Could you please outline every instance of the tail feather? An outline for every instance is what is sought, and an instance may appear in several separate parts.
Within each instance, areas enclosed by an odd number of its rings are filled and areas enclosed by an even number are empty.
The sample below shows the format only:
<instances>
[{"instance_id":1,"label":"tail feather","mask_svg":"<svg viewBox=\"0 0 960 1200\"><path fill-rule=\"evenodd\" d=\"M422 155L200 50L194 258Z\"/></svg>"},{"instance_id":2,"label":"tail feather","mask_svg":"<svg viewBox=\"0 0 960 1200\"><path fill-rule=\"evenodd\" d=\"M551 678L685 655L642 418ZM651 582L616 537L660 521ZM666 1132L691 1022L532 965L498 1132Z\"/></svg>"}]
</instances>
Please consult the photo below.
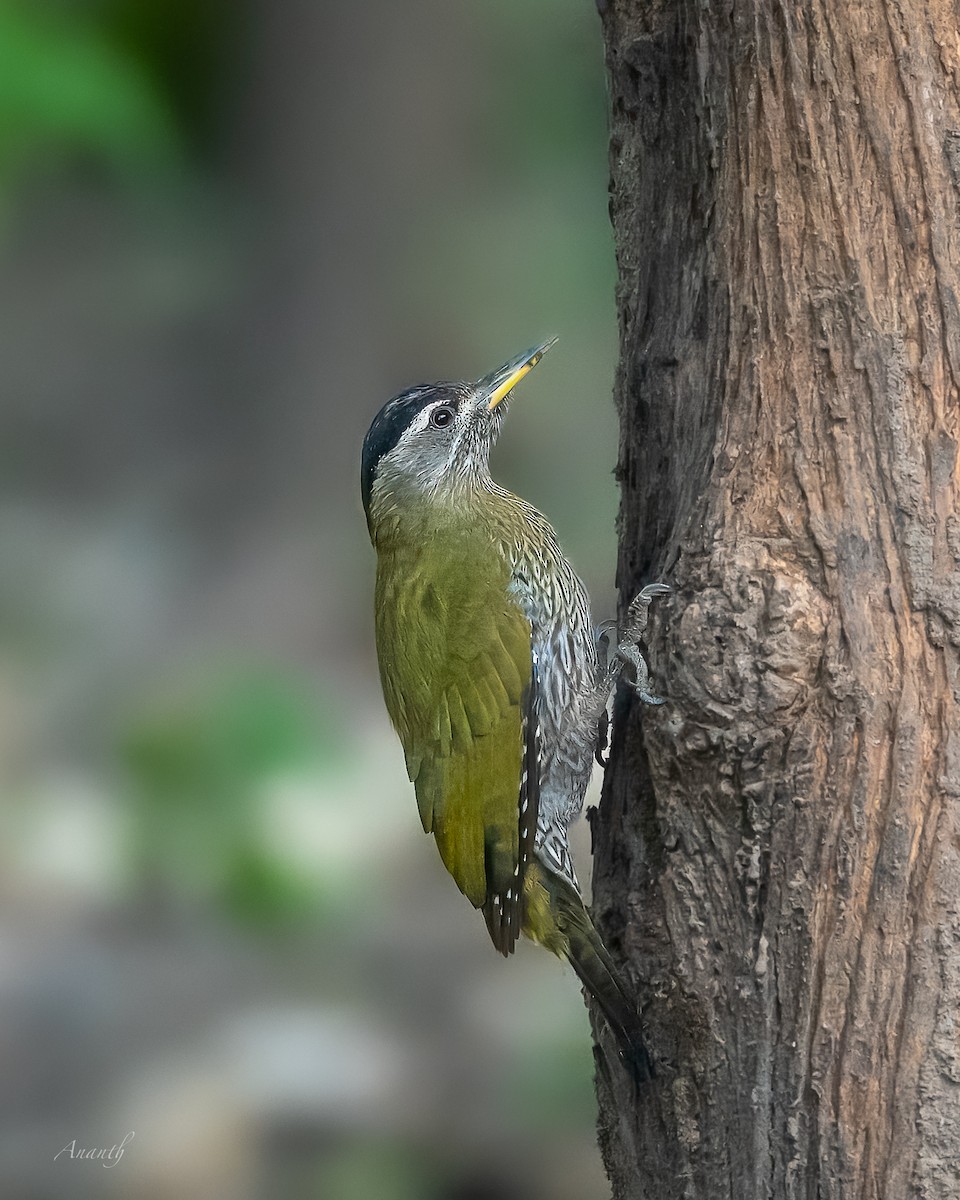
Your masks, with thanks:
<instances>
[{"instance_id":1,"label":"tail feather","mask_svg":"<svg viewBox=\"0 0 960 1200\"><path fill-rule=\"evenodd\" d=\"M526 904L524 931L535 940L568 960L585 988L596 1003L617 1041L621 1059L639 1084L654 1078L655 1073L652 1060L646 1048L640 1016L622 981L620 974L599 936L575 888L534 860L528 870L525 892Z\"/></svg>"},{"instance_id":2,"label":"tail feather","mask_svg":"<svg viewBox=\"0 0 960 1200\"><path fill-rule=\"evenodd\" d=\"M585 922L584 926L578 921L577 926L569 931L569 949L567 957L582 983L601 1011L606 1022L617 1039L620 1056L638 1083L644 1083L653 1078L655 1073L653 1063L645 1044L641 1019L633 1003L625 992L619 974L585 910L581 909Z\"/></svg>"}]
</instances>

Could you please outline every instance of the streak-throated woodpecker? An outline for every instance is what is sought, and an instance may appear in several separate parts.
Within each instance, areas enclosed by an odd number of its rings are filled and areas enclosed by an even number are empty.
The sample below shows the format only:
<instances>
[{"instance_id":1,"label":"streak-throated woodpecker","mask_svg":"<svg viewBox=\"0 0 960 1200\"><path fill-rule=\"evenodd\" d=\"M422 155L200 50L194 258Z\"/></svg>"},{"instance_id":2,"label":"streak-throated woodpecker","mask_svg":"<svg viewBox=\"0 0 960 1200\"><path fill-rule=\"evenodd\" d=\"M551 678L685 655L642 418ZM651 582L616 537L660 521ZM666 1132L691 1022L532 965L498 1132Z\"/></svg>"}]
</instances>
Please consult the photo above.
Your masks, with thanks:
<instances>
[{"instance_id":1,"label":"streak-throated woodpecker","mask_svg":"<svg viewBox=\"0 0 960 1200\"><path fill-rule=\"evenodd\" d=\"M533 506L493 482L488 463L513 387L542 359L552 340L520 355L476 383L438 383L413 387L390 400L374 419L363 444L361 487L370 536L377 552L376 639L383 692L390 717L400 737L424 829L435 836L444 865L473 905L482 910L494 947L510 955L520 932L569 961L616 1036L621 1057L642 1077L650 1072L637 1009L583 904L568 844L568 824L580 814L593 765L598 725L624 662L633 666L636 693L647 703L660 703L646 691L648 670L637 646L651 600L670 589L658 583L646 587L631 604L614 653L606 654L604 638L592 626L587 592L560 548L553 528Z\"/></svg>"}]
</instances>

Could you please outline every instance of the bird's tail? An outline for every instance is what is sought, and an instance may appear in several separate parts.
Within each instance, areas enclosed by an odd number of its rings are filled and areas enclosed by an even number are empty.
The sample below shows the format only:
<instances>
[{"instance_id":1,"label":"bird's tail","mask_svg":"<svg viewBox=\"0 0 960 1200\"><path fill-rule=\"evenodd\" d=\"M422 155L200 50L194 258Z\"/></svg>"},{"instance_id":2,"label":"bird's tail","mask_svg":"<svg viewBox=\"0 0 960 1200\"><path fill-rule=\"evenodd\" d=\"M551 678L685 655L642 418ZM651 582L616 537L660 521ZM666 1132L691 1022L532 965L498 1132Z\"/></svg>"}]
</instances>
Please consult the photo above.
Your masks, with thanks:
<instances>
[{"instance_id":1,"label":"bird's tail","mask_svg":"<svg viewBox=\"0 0 960 1200\"><path fill-rule=\"evenodd\" d=\"M525 880L524 932L533 939L569 961L586 990L596 1003L616 1038L621 1059L639 1084L654 1077L653 1064L645 1045L640 1016L576 889L567 881L556 875L535 859L529 863Z\"/></svg>"}]
</instances>

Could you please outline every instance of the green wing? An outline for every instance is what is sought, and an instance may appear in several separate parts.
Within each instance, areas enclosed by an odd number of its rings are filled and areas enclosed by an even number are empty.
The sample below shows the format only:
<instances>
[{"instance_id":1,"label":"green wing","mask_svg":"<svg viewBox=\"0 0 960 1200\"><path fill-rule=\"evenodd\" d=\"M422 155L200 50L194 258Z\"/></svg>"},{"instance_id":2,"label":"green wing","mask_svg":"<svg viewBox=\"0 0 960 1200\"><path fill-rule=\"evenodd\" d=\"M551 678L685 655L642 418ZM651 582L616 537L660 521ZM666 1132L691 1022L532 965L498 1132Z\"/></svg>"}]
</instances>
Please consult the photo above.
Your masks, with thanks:
<instances>
[{"instance_id":1,"label":"green wing","mask_svg":"<svg viewBox=\"0 0 960 1200\"><path fill-rule=\"evenodd\" d=\"M528 785L521 797L521 779L535 741L530 624L508 591L509 575L500 555L488 546L459 542L455 548L427 545L406 557L380 555L377 589L377 642L383 688L388 711L402 742L424 829L434 834L445 866L474 906L482 908L494 943L505 955L512 950L519 930L523 870L536 827L535 788Z\"/></svg>"}]
</instances>

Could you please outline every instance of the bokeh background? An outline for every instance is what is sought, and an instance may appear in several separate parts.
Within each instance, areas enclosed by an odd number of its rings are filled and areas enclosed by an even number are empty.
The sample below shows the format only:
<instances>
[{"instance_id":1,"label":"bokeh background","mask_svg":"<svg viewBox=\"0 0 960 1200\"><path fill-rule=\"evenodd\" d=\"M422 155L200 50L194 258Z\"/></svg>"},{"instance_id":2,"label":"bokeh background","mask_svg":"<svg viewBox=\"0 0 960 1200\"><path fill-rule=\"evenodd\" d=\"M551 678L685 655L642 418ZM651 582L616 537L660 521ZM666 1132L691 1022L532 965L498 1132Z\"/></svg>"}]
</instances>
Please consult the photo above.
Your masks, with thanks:
<instances>
[{"instance_id":1,"label":"bokeh background","mask_svg":"<svg viewBox=\"0 0 960 1200\"><path fill-rule=\"evenodd\" d=\"M421 832L401 756L380 702L372 640L373 561L357 493L358 448L370 419L389 395L424 378L476 377L541 338L558 333L562 341L519 392L496 458L497 475L547 511L592 590L598 620L613 611L616 424L610 398L616 343L613 248L607 223L605 103L599 21L590 0L20 0L0 0L0 1086L0 1194L13 1200L260 1200L590 1200L608 1195L596 1150L589 1027L573 972L529 945L504 963ZM70 1158L61 1148L109 1148L134 1131L116 1167Z\"/></svg>"}]
</instances>

